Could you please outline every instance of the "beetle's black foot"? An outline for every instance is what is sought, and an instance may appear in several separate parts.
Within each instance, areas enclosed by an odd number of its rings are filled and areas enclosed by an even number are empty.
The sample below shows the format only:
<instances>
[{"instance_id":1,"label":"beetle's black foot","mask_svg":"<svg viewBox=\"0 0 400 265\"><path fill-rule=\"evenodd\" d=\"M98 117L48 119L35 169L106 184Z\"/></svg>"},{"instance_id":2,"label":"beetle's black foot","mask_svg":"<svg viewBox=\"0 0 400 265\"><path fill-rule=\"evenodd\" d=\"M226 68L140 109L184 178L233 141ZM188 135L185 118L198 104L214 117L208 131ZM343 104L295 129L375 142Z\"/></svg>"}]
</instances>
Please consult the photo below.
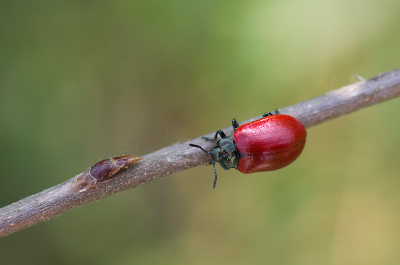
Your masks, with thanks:
<instances>
[{"instance_id":1,"label":"beetle's black foot","mask_svg":"<svg viewBox=\"0 0 400 265\"><path fill-rule=\"evenodd\" d=\"M237 119L232 119L232 125L234 132L239 126L239 125L236 120Z\"/></svg>"},{"instance_id":2,"label":"beetle's black foot","mask_svg":"<svg viewBox=\"0 0 400 265\"><path fill-rule=\"evenodd\" d=\"M207 141L213 142L215 141L211 138L205 137L200 137L203 139Z\"/></svg>"},{"instance_id":3,"label":"beetle's black foot","mask_svg":"<svg viewBox=\"0 0 400 265\"><path fill-rule=\"evenodd\" d=\"M262 117L266 117L269 116L274 115L274 114L270 112L265 112L267 113L264 113Z\"/></svg>"}]
</instances>

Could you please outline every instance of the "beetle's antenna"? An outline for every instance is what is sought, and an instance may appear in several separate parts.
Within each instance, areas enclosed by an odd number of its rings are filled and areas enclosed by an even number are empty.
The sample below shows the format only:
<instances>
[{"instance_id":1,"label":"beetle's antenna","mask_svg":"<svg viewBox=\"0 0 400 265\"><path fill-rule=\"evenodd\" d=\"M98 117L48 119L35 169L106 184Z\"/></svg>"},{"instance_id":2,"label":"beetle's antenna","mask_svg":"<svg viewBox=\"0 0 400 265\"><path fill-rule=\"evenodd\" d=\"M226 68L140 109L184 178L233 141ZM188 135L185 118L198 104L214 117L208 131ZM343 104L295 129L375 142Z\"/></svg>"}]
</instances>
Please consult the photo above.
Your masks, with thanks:
<instances>
[{"instance_id":1,"label":"beetle's antenna","mask_svg":"<svg viewBox=\"0 0 400 265\"><path fill-rule=\"evenodd\" d=\"M215 176L213 185L213 189L215 189L217 180L217 175L215 165L215 161L212 163Z\"/></svg>"},{"instance_id":2,"label":"beetle's antenna","mask_svg":"<svg viewBox=\"0 0 400 265\"><path fill-rule=\"evenodd\" d=\"M213 189L215 189L215 187L217 184L217 170L215 168L215 161L212 162L212 163L214 171L214 176L215 174L214 180ZM192 147L195 147L200 149L202 150L206 153L210 155L211 155L210 152L208 152L201 147L200 145L194 144L188 144Z\"/></svg>"},{"instance_id":3,"label":"beetle's antenna","mask_svg":"<svg viewBox=\"0 0 400 265\"><path fill-rule=\"evenodd\" d=\"M213 185L213 189L215 189L217 180L217 175L215 165L215 161L212 162L212 163L215 176ZM202 150L206 153L210 155L211 155L210 152L207 151L200 146L198 145L193 144L189 144L190 146L198 148Z\"/></svg>"},{"instance_id":4,"label":"beetle's antenna","mask_svg":"<svg viewBox=\"0 0 400 265\"><path fill-rule=\"evenodd\" d=\"M193 144L189 144L190 146L198 148L204 151L205 153L209 154L211 153L207 151L200 146L198 145Z\"/></svg>"}]
</instances>

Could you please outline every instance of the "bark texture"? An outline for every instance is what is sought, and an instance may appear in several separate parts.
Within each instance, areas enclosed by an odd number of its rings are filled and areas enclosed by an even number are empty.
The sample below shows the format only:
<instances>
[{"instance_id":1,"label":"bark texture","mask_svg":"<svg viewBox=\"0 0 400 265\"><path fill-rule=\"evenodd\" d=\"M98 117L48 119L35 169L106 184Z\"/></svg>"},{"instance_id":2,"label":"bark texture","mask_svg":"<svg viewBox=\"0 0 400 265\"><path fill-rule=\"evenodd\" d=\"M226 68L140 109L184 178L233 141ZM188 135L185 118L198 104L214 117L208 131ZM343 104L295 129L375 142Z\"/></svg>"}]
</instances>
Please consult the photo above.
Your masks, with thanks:
<instances>
[{"instance_id":1,"label":"bark texture","mask_svg":"<svg viewBox=\"0 0 400 265\"><path fill-rule=\"evenodd\" d=\"M76 207L104 198L118 192L123 191L179 171L201 165L209 161L209 156L197 148L191 147L187 144L191 143L203 146L208 151L214 144L206 142L199 137L184 143L176 144L146 155L139 161L134 163L126 169L118 173L111 178L97 183L94 187L87 184L82 178L82 173L62 183L0 209L0 237L5 236L22 229L51 218ZM297 118L307 127L313 126L352 112L396 97L400 95L400 68L367 80L355 83L288 107L280 109L280 113L291 115ZM233 131L231 127L223 129L227 135L232 135ZM261 115L250 120L241 122L240 124L260 118ZM206 137L213 137L214 133L209 133Z\"/></svg>"}]
</instances>

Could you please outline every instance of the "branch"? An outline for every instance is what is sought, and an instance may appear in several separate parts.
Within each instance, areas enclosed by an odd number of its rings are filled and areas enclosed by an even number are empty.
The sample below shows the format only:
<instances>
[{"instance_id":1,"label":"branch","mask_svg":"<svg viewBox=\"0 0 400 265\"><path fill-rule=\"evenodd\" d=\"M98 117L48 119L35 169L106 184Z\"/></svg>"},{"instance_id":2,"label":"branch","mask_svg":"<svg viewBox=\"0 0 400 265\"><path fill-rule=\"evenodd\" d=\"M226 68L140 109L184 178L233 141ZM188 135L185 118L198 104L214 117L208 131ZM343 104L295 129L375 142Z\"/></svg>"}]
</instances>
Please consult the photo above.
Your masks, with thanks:
<instances>
[{"instance_id":1,"label":"branch","mask_svg":"<svg viewBox=\"0 0 400 265\"><path fill-rule=\"evenodd\" d=\"M199 137L184 143L173 145L144 156L140 161L134 163L128 168L118 173L111 178L97 183L95 188L82 189L82 173L60 184L0 209L0 237L5 236L17 231L53 217L79 206L107 197L111 195L168 175L209 162L209 156L197 148L192 148L187 144L191 143L201 145L207 150L212 148L213 144L206 142ZM355 83L303 102L278 110L282 113L297 117L307 128L343 115L396 97L400 95L400 68L393 71L385 73L371 79ZM232 128L223 129L228 136L233 134ZM205 136L212 137L213 133ZM251 119L257 120L260 116Z\"/></svg>"}]
</instances>

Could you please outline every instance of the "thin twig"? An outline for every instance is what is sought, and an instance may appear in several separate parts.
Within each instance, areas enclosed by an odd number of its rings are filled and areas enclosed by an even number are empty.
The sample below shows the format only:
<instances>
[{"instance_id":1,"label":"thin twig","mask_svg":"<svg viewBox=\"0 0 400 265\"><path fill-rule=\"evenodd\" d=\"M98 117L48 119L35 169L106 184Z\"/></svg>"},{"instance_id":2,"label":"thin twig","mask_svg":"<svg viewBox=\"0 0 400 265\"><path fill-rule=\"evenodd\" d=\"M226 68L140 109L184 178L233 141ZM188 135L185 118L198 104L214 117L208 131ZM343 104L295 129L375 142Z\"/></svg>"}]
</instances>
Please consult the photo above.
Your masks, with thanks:
<instances>
[{"instance_id":1,"label":"thin twig","mask_svg":"<svg viewBox=\"0 0 400 265\"><path fill-rule=\"evenodd\" d=\"M5 236L22 229L51 218L76 207L104 198L113 194L186 169L201 165L209 161L209 156L197 148L190 147L188 143L198 144L209 150L213 144L206 142L199 137L184 143L173 145L144 156L137 162L106 181L98 182L94 189L81 189L82 180L80 174L65 182L0 209L0 237ZM282 113L288 114L296 117L307 127L313 126L340 116L396 97L400 95L400 68L390 72L385 73L371 79L352 84L317 97L279 110ZM233 134L232 128L223 129L228 136ZM253 120L260 118L259 116L252 119ZM210 133L207 137L213 137Z\"/></svg>"}]
</instances>

